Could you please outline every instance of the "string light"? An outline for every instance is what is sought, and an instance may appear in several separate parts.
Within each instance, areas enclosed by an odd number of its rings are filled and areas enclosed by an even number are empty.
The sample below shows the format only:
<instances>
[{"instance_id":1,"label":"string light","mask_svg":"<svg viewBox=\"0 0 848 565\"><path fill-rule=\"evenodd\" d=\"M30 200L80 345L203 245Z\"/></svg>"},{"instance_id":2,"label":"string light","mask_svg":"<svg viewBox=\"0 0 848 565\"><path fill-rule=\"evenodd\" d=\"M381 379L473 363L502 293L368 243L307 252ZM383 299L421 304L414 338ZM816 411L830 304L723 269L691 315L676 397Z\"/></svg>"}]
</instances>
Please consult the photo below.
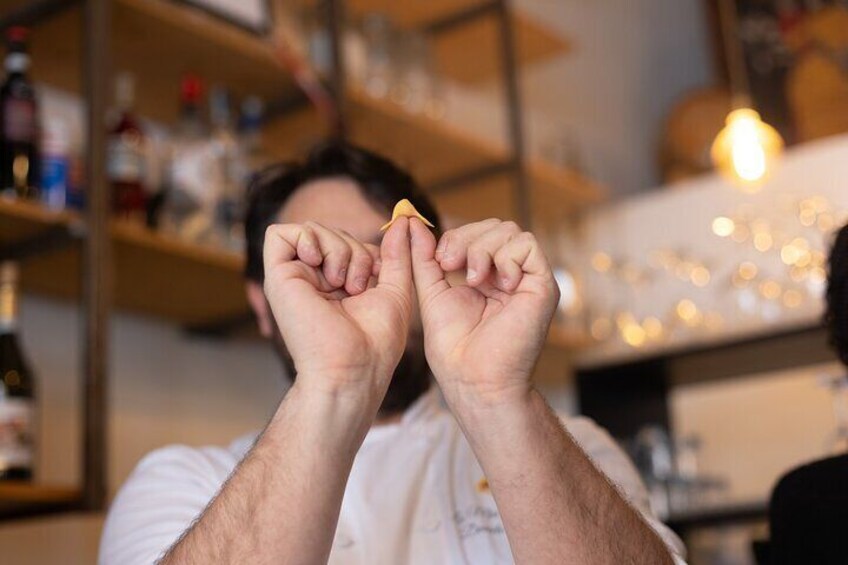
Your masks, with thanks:
<instances>
[{"instance_id":1,"label":"string light","mask_svg":"<svg viewBox=\"0 0 848 565\"><path fill-rule=\"evenodd\" d=\"M591 264L594 270L599 273L605 273L609 272L612 267L612 261L611 257L607 254L603 252L596 252L591 259Z\"/></svg>"},{"instance_id":2,"label":"string light","mask_svg":"<svg viewBox=\"0 0 848 565\"><path fill-rule=\"evenodd\" d=\"M735 227L734 221L730 218L723 216L719 216L714 219L712 223L712 230L714 234L720 237L728 237L733 234Z\"/></svg>"}]
</instances>

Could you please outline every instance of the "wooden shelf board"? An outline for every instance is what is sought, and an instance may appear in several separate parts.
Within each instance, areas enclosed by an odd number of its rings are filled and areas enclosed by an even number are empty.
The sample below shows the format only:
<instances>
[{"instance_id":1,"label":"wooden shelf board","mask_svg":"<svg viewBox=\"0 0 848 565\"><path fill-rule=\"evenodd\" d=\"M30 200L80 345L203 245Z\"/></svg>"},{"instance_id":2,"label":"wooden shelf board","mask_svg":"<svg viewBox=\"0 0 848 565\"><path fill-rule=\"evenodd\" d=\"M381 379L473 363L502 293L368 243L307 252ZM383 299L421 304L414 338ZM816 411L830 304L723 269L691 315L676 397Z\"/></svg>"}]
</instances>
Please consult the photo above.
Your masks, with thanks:
<instances>
[{"instance_id":1,"label":"wooden shelf board","mask_svg":"<svg viewBox=\"0 0 848 565\"><path fill-rule=\"evenodd\" d=\"M767 520L769 504L767 500L754 500L745 502L740 502L690 510L685 512L676 513L669 516L664 521L669 527L678 532L700 528L716 526L725 526L731 524L757 522Z\"/></svg>"},{"instance_id":2,"label":"wooden shelf board","mask_svg":"<svg viewBox=\"0 0 848 565\"><path fill-rule=\"evenodd\" d=\"M472 170L506 161L508 157L506 149L489 140L481 139L448 123L409 113L402 107L390 101L371 97L360 90L352 89L349 93L350 138L356 143L384 154L409 170L422 186L428 186ZM563 169L536 159L531 159L527 167L538 209L548 214L552 210L572 211L604 200L604 190L597 184L573 171ZM272 123L265 129L265 145L279 158L291 158L299 154L313 142L320 138L323 126L315 112L309 108L289 118ZM480 186L489 186L493 194L501 189L493 185L505 182L504 174L476 182L462 189L473 191ZM491 203L480 202L478 208L492 208ZM453 196L437 196L436 199L451 200ZM485 191L477 191L482 198Z\"/></svg>"},{"instance_id":3,"label":"wooden shelf board","mask_svg":"<svg viewBox=\"0 0 848 565\"><path fill-rule=\"evenodd\" d=\"M439 72L450 79L472 84L495 80L500 76L500 58L498 24L494 12L436 37L434 52ZM481 0L442 0L420 1L374 0L347 0L346 9L355 18L371 12L387 14L395 24L402 28L420 28L481 5ZM512 16L517 49L516 56L519 67L524 67L545 61L570 51L570 43L549 28L514 8ZM314 0L305 1L314 4Z\"/></svg>"},{"instance_id":4,"label":"wooden shelf board","mask_svg":"<svg viewBox=\"0 0 848 565\"><path fill-rule=\"evenodd\" d=\"M44 485L23 481L0 482L0 518L24 516L29 516L71 509L81 500L81 489L71 487Z\"/></svg>"},{"instance_id":5,"label":"wooden shelf board","mask_svg":"<svg viewBox=\"0 0 848 565\"><path fill-rule=\"evenodd\" d=\"M500 40L498 20L493 17L480 19L468 25L438 36L435 42L435 54L438 71L445 76L460 82L474 84L499 80L502 72L500 53ZM516 51L516 62L519 69L542 63L567 53L570 49L569 43L547 27L524 15L515 9L512 17Z\"/></svg>"},{"instance_id":6,"label":"wooden shelf board","mask_svg":"<svg viewBox=\"0 0 848 565\"><path fill-rule=\"evenodd\" d=\"M180 80L184 73L193 72L207 83L225 85L238 97L253 94L270 101L279 98L296 88L289 75L277 65L268 44L262 39L197 9L164 0L115 0L112 9L112 41L108 44L115 71L126 70L136 75L137 110L142 115L169 124L177 118ZM81 16L79 8L73 8L34 27L30 43L33 67L32 74L35 80L62 89L77 93L81 92ZM7 12L16 1L0 0L0 9Z\"/></svg>"},{"instance_id":7,"label":"wooden shelf board","mask_svg":"<svg viewBox=\"0 0 848 565\"><path fill-rule=\"evenodd\" d=\"M115 270L114 299L117 309L161 318L185 325L198 325L217 322L241 316L249 311L244 294L242 273L243 259L237 254L185 243L134 225L116 222L111 227ZM78 246L59 251L49 252L25 261L22 266L22 285L24 290L74 301L80 294L80 254ZM37 203L0 200L0 243L12 243L54 225L79 220L74 213L54 214L41 210Z\"/></svg>"},{"instance_id":8,"label":"wooden shelf board","mask_svg":"<svg viewBox=\"0 0 848 565\"><path fill-rule=\"evenodd\" d=\"M459 12L470 9L480 4L480 0L439 0L399 2L395 0L347 0L347 10L356 15L361 15L368 12L378 12L387 14L397 25L409 28L422 26L448 17Z\"/></svg>"}]
</instances>

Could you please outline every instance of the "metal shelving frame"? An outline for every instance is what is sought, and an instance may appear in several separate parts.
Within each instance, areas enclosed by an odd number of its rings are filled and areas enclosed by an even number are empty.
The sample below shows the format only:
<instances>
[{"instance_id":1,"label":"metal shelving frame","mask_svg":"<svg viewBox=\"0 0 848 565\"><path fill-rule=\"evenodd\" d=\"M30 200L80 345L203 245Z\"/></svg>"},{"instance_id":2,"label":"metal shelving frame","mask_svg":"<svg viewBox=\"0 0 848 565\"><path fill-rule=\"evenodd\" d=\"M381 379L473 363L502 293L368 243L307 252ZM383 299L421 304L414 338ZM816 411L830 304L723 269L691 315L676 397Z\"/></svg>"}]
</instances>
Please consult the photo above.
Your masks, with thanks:
<instances>
[{"instance_id":1,"label":"metal shelving frame","mask_svg":"<svg viewBox=\"0 0 848 565\"><path fill-rule=\"evenodd\" d=\"M483 18L492 17L497 18L499 56L501 67L501 84L506 102L505 106L508 129L510 156L505 162L485 166L467 171L428 187L427 192L432 193L460 189L473 182L499 175L510 174L513 182L513 205L523 229L532 229L533 209L526 169L526 155L523 125L523 117L515 38L510 0L484 0L479 3L427 24L420 29L430 37L458 30ZM348 128L345 89L345 64L342 46L342 33L345 14L345 0L322 0L325 4L331 45L332 60L328 88L337 106L336 121L330 134L343 138L347 135Z\"/></svg>"},{"instance_id":2,"label":"metal shelving frame","mask_svg":"<svg viewBox=\"0 0 848 565\"><path fill-rule=\"evenodd\" d=\"M44 232L28 240L0 248L0 257L20 260L81 241L83 262L82 330L83 368L83 446L81 495L77 501L52 504L43 503L0 518L12 518L72 511L102 511L106 504L107 492L109 340L112 308L111 282L112 261L108 227L110 203L106 171L106 113L109 97L111 0L33 0L0 18L0 31L14 25L36 26L47 19L79 4L83 5L81 24L83 31L83 91L86 102L86 127L87 143L86 170L89 181L84 226L73 229L58 228ZM454 190L474 181L505 174L512 175L514 206L525 229L530 229L532 208L525 167L525 150L521 101L510 0L485 0L476 5L426 25L423 31L432 36L455 30L480 18L495 17L498 21L499 46L511 155L508 161L464 173L430 188L435 191ZM332 71L327 85L337 107L337 119L330 134L344 139L347 130L345 88L345 64L341 41L346 3L342 0L318 0L326 3L332 48ZM281 113L300 107L301 97L296 104L285 104Z\"/></svg>"},{"instance_id":3,"label":"metal shelving frame","mask_svg":"<svg viewBox=\"0 0 848 565\"><path fill-rule=\"evenodd\" d=\"M81 25L86 29L82 63L84 95L86 99L87 177L90 181L87 190L88 203L82 235L74 228L49 230L28 241L20 242L0 250L0 256L21 260L81 240L83 262L82 335L83 365L82 391L83 407L82 483L79 500L54 504L40 503L32 508L22 508L5 517L10 518L71 511L94 511L103 509L106 501L107 441L107 393L110 317L111 313L110 272L111 264L108 225L110 205L105 165L106 155L106 127L105 118L109 94L108 80L111 75L108 56L109 48L110 0L84 0ZM0 30L14 25L33 26L77 4L81 0L41 0L29 2L0 20Z\"/></svg>"}]
</instances>

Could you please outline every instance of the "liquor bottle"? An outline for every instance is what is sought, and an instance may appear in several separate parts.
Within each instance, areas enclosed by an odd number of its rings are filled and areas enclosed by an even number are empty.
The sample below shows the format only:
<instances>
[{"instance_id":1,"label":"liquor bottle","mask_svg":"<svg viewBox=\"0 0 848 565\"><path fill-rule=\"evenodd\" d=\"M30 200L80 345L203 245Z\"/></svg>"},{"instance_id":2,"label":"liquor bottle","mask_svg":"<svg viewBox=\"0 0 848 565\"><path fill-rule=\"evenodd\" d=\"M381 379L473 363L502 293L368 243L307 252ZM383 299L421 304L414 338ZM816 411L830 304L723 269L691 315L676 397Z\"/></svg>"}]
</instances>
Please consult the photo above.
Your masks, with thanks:
<instances>
[{"instance_id":1,"label":"liquor bottle","mask_svg":"<svg viewBox=\"0 0 848 565\"><path fill-rule=\"evenodd\" d=\"M233 123L230 94L225 88L218 86L211 89L209 98L210 120L213 129L211 138L212 150L215 161L214 183L208 188L216 192L215 231L214 243L220 246L235 249L243 249L241 238L244 201L243 184L245 165Z\"/></svg>"},{"instance_id":2,"label":"liquor bottle","mask_svg":"<svg viewBox=\"0 0 848 565\"><path fill-rule=\"evenodd\" d=\"M0 480L27 480L32 478L34 462L34 379L17 341L17 291L18 265L10 261L0 262Z\"/></svg>"},{"instance_id":3,"label":"liquor bottle","mask_svg":"<svg viewBox=\"0 0 848 565\"><path fill-rule=\"evenodd\" d=\"M4 195L31 198L36 197L40 170L38 140L39 135L37 102L34 89L27 76L30 63L30 59L26 49L27 29L22 27L12 27L7 30L7 54L5 59L6 79L0 90L0 183L0 190Z\"/></svg>"},{"instance_id":4,"label":"liquor bottle","mask_svg":"<svg viewBox=\"0 0 848 565\"><path fill-rule=\"evenodd\" d=\"M239 124L239 141L246 168L244 178L242 182L243 186L247 187L257 173L269 164L267 157L262 150L262 126L264 111L264 105L261 99L255 96L249 96L242 101Z\"/></svg>"},{"instance_id":5,"label":"liquor bottle","mask_svg":"<svg viewBox=\"0 0 848 565\"><path fill-rule=\"evenodd\" d=\"M67 204L69 171L70 145L68 128L66 122L58 117L52 117L45 125L42 139L41 154L41 176L40 199L44 206L52 210L60 210L65 208Z\"/></svg>"},{"instance_id":6,"label":"liquor bottle","mask_svg":"<svg viewBox=\"0 0 848 565\"><path fill-rule=\"evenodd\" d=\"M133 76L128 73L119 73L116 78L115 89L116 115L114 123L109 132L108 145L107 173L111 188L113 211L118 217L129 219L142 223L146 220L147 195L144 185L145 163L145 138L144 133L133 112L135 94Z\"/></svg>"},{"instance_id":7,"label":"liquor bottle","mask_svg":"<svg viewBox=\"0 0 848 565\"><path fill-rule=\"evenodd\" d=\"M203 118L202 107L203 84L198 77L189 74L184 76L180 90L180 116L173 136L166 175L164 202L161 218L162 228L188 240L197 241L210 232L214 221L215 194L210 188L214 171L214 156L210 153L209 130Z\"/></svg>"}]
</instances>

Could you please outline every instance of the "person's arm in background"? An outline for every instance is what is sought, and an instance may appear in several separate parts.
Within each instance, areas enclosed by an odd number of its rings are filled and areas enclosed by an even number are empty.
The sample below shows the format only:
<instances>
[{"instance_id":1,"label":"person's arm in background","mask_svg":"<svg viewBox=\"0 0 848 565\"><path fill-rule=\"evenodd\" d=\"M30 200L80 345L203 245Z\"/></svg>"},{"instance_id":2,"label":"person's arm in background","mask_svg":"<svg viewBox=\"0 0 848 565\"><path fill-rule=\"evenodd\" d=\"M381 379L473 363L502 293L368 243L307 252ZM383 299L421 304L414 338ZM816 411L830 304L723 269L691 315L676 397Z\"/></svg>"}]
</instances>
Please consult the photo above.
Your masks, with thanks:
<instances>
[{"instance_id":1,"label":"person's arm in background","mask_svg":"<svg viewBox=\"0 0 848 565\"><path fill-rule=\"evenodd\" d=\"M510 222L488 220L446 232L437 245L432 234L415 218L411 222L413 273L423 321L427 358L449 406L461 426L486 475L517 563L544 564L643 563L653 565L674 563L670 549L581 450L533 386L530 378L558 301L558 292L551 269L535 238ZM445 279L445 273L466 268L468 285L451 286Z\"/></svg>"},{"instance_id":2,"label":"person's arm in background","mask_svg":"<svg viewBox=\"0 0 848 565\"><path fill-rule=\"evenodd\" d=\"M204 512L159 562L163 564L252 563L321 563L328 559L346 484L354 458L375 417L403 349L413 300L407 221L396 221L384 238L380 252L381 264L377 286L368 285L377 252L344 235L313 224L272 226L265 236L265 293L297 369L297 379L258 441Z\"/></svg>"}]
</instances>

